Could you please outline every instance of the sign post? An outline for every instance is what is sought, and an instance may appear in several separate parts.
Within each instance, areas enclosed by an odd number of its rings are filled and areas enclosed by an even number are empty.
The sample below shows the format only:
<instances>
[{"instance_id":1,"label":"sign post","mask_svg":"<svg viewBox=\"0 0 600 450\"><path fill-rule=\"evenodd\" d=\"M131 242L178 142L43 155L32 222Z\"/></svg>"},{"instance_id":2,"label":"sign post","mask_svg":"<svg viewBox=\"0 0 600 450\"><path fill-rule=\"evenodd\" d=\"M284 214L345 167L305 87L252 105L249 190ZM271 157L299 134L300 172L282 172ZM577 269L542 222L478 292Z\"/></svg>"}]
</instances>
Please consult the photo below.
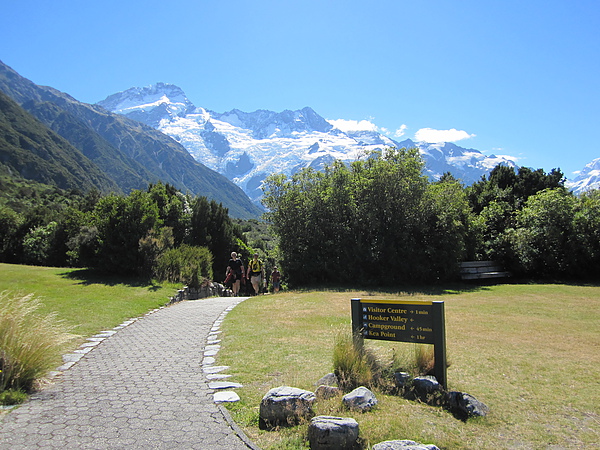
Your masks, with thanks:
<instances>
[{"instance_id":1,"label":"sign post","mask_svg":"<svg viewBox=\"0 0 600 450\"><path fill-rule=\"evenodd\" d=\"M411 342L434 345L434 374L439 383L447 389L446 370L445 321L443 301L427 302L357 299L352 299L352 321L353 335L368 339L386 340L404 342Z\"/></svg>"}]
</instances>

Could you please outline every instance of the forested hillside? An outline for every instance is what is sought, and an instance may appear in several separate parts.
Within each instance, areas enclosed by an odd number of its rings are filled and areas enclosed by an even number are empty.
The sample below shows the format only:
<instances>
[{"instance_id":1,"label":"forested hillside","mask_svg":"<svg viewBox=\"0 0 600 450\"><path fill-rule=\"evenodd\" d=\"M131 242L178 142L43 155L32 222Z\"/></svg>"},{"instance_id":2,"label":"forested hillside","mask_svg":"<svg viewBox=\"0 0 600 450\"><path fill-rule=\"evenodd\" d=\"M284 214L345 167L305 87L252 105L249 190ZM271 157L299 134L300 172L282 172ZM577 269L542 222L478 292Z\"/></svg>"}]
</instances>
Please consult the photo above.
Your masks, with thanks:
<instances>
[{"instance_id":1,"label":"forested hillside","mask_svg":"<svg viewBox=\"0 0 600 450\"><path fill-rule=\"evenodd\" d=\"M76 189L87 191L94 188L106 192L121 192L119 186L102 172L98 167L65 139L34 118L9 97L0 90L0 172L6 175L17 174L29 179L56 186L63 189Z\"/></svg>"},{"instance_id":2,"label":"forested hillside","mask_svg":"<svg viewBox=\"0 0 600 450\"><path fill-rule=\"evenodd\" d=\"M0 89L36 118L66 140L84 156L92 162L126 194L134 189L144 189L151 183L168 183L185 192L207 197L225 205L234 217L249 218L257 217L262 213L238 187L224 177L196 161L178 142L160 132L141 123L107 111L100 107L82 103L64 93L50 87L39 86L21 76L9 67L0 62ZM103 186L95 186L102 191Z\"/></svg>"}]
</instances>

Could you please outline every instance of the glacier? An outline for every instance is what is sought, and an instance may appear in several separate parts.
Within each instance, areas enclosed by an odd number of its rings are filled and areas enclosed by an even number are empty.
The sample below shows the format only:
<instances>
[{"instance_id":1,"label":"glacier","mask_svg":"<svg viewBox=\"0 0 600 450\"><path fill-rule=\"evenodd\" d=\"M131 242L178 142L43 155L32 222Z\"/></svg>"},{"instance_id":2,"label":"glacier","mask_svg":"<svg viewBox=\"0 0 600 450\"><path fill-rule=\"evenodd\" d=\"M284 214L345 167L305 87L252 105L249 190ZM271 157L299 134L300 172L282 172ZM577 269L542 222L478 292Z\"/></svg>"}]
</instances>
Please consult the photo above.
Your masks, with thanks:
<instances>
[{"instance_id":1,"label":"glacier","mask_svg":"<svg viewBox=\"0 0 600 450\"><path fill-rule=\"evenodd\" d=\"M501 164L517 167L517 163L508 156L487 156L478 150L462 148L453 143L435 143L417 142L407 139L399 142L375 130L343 131L308 107L295 111L287 110L280 112L261 110L248 113L235 109L221 114L192 104L181 88L166 82L144 87L135 87L109 96L97 104L110 111L125 115L160 130L182 144L196 160L225 176L243 189L253 202L259 204L262 197L261 187L265 178L274 173L282 173L289 176L307 166L319 170L334 160L340 160L347 163L356 160L372 150L382 150L387 147L397 147L418 148L425 162L425 173L434 181L448 171L465 184L471 184L490 172L496 165Z\"/></svg>"}]
</instances>

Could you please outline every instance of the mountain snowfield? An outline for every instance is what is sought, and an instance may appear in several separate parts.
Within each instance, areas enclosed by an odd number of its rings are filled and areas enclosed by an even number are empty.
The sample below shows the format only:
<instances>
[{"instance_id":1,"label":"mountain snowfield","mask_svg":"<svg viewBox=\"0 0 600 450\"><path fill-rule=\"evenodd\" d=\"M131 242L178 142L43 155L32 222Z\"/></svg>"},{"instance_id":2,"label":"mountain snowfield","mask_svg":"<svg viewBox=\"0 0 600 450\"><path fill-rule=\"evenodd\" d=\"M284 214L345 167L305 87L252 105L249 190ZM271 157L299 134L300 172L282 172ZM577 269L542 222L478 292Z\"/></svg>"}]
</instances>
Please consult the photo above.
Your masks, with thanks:
<instances>
[{"instance_id":1,"label":"mountain snowfield","mask_svg":"<svg viewBox=\"0 0 600 450\"><path fill-rule=\"evenodd\" d=\"M582 169L574 180L569 180L565 183L567 187L577 193L581 193L591 189L600 189L600 158L597 158L586 165L583 170Z\"/></svg>"},{"instance_id":2,"label":"mountain snowfield","mask_svg":"<svg viewBox=\"0 0 600 450\"><path fill-rule=\"evenodd\" d=\"M243 189L253 202L259 203L262 195L261 186L264 179L270 174L279 173L290 175L305 167L312 167L318 170L334 160L350 162L362 157L370 150L381 150L387 147L418 147L426 163L426 173L433 179L438 179L444 172L449 172L466 184L476 181L500 163L516 167L516 162L505 156L485 155L476 149L466 149L451 143L438 143L414 142L409 139L399 142L375 131L342 131L308 107L295 111L287 110L279 113L263 110L247 113L236 109L222 114L194 106L180 88L172 84L158 83L150 86L140 88L136 87L110 96L97 104L108 110L147 124L170 136L184 146L197 161L224 175Z\"/></svg>"}]
</instances>

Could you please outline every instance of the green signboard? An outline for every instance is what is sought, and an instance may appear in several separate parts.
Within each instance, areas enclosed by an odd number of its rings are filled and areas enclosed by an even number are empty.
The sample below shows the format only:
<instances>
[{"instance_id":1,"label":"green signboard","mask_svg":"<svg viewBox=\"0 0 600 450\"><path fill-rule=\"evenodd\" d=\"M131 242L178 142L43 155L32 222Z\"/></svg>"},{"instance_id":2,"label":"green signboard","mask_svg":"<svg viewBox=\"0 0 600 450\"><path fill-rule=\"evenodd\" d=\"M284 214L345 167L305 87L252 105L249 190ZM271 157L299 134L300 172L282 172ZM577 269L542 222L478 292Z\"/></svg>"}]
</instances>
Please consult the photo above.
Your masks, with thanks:
<instances>
[{"instance_id":1,"label":"green signboard","mask_svg":"<svg viewBox=\"0 0 600 450\"><path fill-rule=\"evenodd\" d=\"M379 300L371 299L352 299L352 324L354 333L366 339L373 339L426 344L434 344L434 352L435 364L434 371L437 379L446 389L446 362L444 302Z\"/></svg>"},{"instance_id":2,"label":"green signboard","mask_svg":"<svg viewBox=\"0 0 600 450\"><path fill-rule=\"evenodd\" d=\"M434 344L432 302L402 302L382 300L378 301L360 300L362 332L363 338Z\"/></svg>"}]
</instances>

